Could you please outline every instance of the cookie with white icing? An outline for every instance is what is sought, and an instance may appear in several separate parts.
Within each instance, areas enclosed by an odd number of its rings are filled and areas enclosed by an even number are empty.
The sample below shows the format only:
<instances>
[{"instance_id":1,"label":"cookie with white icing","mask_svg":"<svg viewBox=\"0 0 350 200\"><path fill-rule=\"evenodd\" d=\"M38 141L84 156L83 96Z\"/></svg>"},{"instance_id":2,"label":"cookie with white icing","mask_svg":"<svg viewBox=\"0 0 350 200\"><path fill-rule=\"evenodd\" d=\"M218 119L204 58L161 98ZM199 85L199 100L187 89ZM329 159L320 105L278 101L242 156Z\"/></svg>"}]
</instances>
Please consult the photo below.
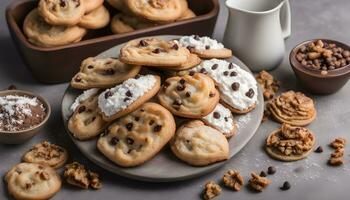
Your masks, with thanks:
<instances>
[{"instance_id":1,"label":"cookie with white icing","mask_svg":"<svg viewBox=\"0 0 350 200\"><path fill-rule=\"evenodd\" d=\"M220 131L227 138L229 138L235 135L237 131L237 128L232 114L231 111L219 103L212 112L208 115L202 118L202 119L206 125L210 126Z\"/></svg>"},{"instance_id":2,"label":"cookie with white icing","mask_svg":"<svg viewBox=\"0 0 350 200\"><path fill-rule=\"evenodd\" d=\"M217 41L206 36L202 37L201 37L197 35L193 35L189 36L185 36L181 37L178 41L181 45L187 48L193 53L197 54L200 57L205 59L218 58L228 58L232 56L232 51L229 49L225 48L223 44Z\"/></svg>"},{"instance_id":3,"label":"cookie with white icing","mask_svg":"<svg viewBox=\"0 0 350 200\"><path fill-rule=\"evenodd\" d=\"M102 88L109 88L114 86L130 78L134 77L138 74L141 69L141 66L130 65L122 63L118 59L110 58L99 58L89 57L82 62L80 67L80 71L72 78L71 83L71 87L79 89Z\"/></svg>"},{"instance_id":4,"label":"cookie with white icing","mask_svg":"<svg viewBox=\"0 0 350 200\"><path fill-rule=\"evenodd\" d=\"M224 60L214 59L206 60L196 67L191 69L190 71L204 73L211 77L215 82L217 87L220 92L221 103L231 110L234 113L241 114L249 112L255 108L257 101L257 83L253 75L244 70L234 63L230 63Z\"/></svg>"},{"instance_id":5,"label":"cookie with white icing","mask_svg":"<svg viewBox=\"0 0 350 200\"><path fill-rule=\"evenodd\" d=\"M76 25L79 23L85 12L84 0L40 0L38 5L38 9L40 13L40 14L44 19L46 22L52 25L62 25L71 26Z\"/></svg>"},{"instance_id":6,"label":"cookie with white icing","mask_svg":"<svg viewBox=\"0 0 350 200\"><path fill-rule=\"evenodd\" d=\"M104 120L111 121L118 118L128 114L136 109L141 105L153 97L158 91L160 87L160 77L155 75L149 75L151 74L142 76L139 75L134 78L131 78L116 86L101 93L98 98L98 106Z\"/></svg>"},{"instance_id":7,"label":"cookie with white icing","mask_svg":"<svg viewBox=\"0 0 350 200\"><path fill-rule=\"evenodd\" d=\"M188 75L180 77L178 76L168 78L164 83L163 86L158 95L158 99L162 105L175 115L188 118L200 118L205 116L212 112L218 103L219 99L219 92L216 90L215 85L212 79L206 75L197 73L192 76Z\"/></svg>"},{"instance_id":8,"label":"cookie with white icing","mask_svg":"<svg viewBox=\"0 0 350 200\"><path fill-rule=\"evenodd\" d=\"M112 161L117 164L124 167L131 167L140 165L149 160L157 154L168 142L173 136L175 132L176 126L174 118L170 112L159 104L147 102L135 111L119 119L108 128L105 134L101 135L97 143L97 147L99 151Z\"/></svg>"},{"instance_id":9,"label":"cookie with white icing","mask_svg":"<svg viewBox=\"0 0 350 200\"><path fill-rule=\"evenodd\" d=\"M5 178L9 194L16 199L37 200L44 200L48 199L52 197L60 190L61 186L61 181L60 177L55 170L47 165L40 164L34 163L19 163L13 167L6 173Z\"/></svg>"},{"instance_id":10,"label":"cookie with white icing","mask_svg":"<svg viewBox=\"0 0 350 200\"><path fill-rule=\"evenodd\" d=\"M73 113L75 111L78 106L86 100L93 96L95 96L99 91L99 89L95 88L94 88L87 90L83 91L83 93L78 96L70 107L70 109Z\"/></svg>"},{"instance_id":11,"label":"cookie with white icing","mask_svg":"<svg viewBox=\"0 0 350 200\"><path fill-rule=\"evenodd\" d=\"M84 15L81 19L78 25L84 28L91 29L99 29L104 27L108 25L110 20L110 16L109 11L103 6L101 6Z\"/></svg>"},{"instance_id":12,"label":"cookie with white icing","mask_svg":"<svg viewBox=\"0 0 350 200\"><path fill-rule=\"evenodd\" d=\"M178 158L191 165L198 166L203 166L228 159L229 155L229 145L227 140L224 135L217 130L209 126L206 126L202 121L198 120L194 120L187 123L183 125L177 130L175 135L171 142L171 150Z\"/></svg>"}]
</instances>

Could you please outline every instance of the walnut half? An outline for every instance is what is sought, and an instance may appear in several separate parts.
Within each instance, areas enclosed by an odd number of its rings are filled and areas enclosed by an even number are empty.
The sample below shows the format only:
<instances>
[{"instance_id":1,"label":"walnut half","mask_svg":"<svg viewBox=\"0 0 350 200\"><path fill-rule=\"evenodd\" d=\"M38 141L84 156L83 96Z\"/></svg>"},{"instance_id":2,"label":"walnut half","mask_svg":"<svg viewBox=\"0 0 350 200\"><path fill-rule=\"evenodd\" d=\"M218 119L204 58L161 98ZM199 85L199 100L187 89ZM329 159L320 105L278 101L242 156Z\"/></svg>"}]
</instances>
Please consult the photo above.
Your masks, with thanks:
<instances>
[{"instance_id":1,"label":"walnut half","mask_svg":"<svg viewBox=\"0 0 350 200\"><path fill-rule=\"evenodd\" d=\"M268 179L260 176L258 175L254 172L251 173L252 178L250 179L248 183L251 188L258 192L260 192L271 183L271 180Z\"/></svg>"},{"instance_id":2,"label":"walnut half","mask_svg":"<svg viewBox=\"0 0 350 200\"><path fill-rule=\"evenodd\" d=\"M221 194L222 190L221 188L218 184L213 181L210 181L206 183L204 192L203 197L205 200L209 200Z\"/></svg>"},{"instance_id":3,"label":"walnut half","mask_svg":"<svg viewBox=\"0 0 350 200\"><path fill-rule=\"evenodd\" d=\"M238 171L234 170L229 170L224 174L223 179L222 179L225 185L226 186L233 189L233 190L238 191L239 191L244 183L244 182L243 178Z\"/></svg>"}]
</instances>

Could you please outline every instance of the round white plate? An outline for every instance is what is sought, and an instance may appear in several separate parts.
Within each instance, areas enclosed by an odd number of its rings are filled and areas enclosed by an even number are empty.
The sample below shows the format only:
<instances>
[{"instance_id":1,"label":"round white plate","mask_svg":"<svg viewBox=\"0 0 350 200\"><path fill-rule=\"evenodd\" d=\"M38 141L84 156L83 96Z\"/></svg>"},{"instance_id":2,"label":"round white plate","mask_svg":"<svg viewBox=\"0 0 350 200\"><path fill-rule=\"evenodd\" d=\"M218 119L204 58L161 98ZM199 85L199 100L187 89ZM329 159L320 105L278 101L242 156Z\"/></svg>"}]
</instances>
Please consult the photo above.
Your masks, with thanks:
<instances>
[{"instance_id":1,"label":"round white plate","mask_svg":"<svg viewBox=\"0 0 350 200\"><path fill-rule=\"evenodd\" d=\"M68 134L83 154L93 162L105 169L122 176L140 180L158 182L165 182L189 179L201 175L218 168L226 163L225 161L202 167L194 167L186 164L175 157L167 145L164 149L152 159L141 166L129 168L120 167L109 160L96 149L96 138L88 141L80 141L73 138L67 128L68 120L72 113L69 108L75 99L82 91L68 87L64 95L61 106L64 125ZM238 126L238 134L229 140L230 152L230 159L241 150L248 142L252 138L260 124L264 110L264 102L261 89L258 86L258 101L254 110L246 115L234 115ZM97 57L118 57L120 49L124 44L121 44L110 49L98 55ZM246 70L250 72L250 70L240 60L233 56L229 61L234 63ZM171 35L166 35L164 36L154 36L156 37L167 40L178 38L181 36Z\"/></svg>"}]
</instances>

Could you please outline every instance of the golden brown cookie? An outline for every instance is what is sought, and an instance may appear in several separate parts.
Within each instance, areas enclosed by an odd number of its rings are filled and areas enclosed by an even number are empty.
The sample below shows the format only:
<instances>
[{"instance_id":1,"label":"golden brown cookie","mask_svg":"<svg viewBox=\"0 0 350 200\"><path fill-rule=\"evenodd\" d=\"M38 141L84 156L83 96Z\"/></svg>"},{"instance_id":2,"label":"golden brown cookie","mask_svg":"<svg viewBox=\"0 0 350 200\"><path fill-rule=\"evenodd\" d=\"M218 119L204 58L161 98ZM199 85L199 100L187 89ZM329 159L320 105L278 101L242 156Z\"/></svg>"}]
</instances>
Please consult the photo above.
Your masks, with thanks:
<instances>
[{"instance_id":1,"label":"golden brown cookie","mask_svg":"<svg viewBox=\"0 0 350 200\"><path fill-rule=\"evenodd\" d=\"M103 5L104 0L81 0L84 1L85 12L86 13L84 14L89 13L94 10Z\"/></svg>"},{"instance_id":2,"label":"golden brown cookie","mask_svg":"<svg viewBox=\"0 0 350 200\"><path fill-rule=\"evenodd\" d=\"M283 124L281 129L276 130L271 133L268 137L266 141L266 151L272 158L283 161L294 161L303 159L307 157L312 151L315 144L315 135L311 131L306 128L302 127L295 127L287 124Z\"/></svg>"},{"instance_id":3,"label":"golden brown cookie","mask_svg":"<svg viewBox=\"0 0 350 200\"><path fill-rule=\"evenodd\" d=\"M110 58L99 58L89 57L83 61L80 67L80 71L72 78L71 83L71 87L79 89L102 88L109 88L114 86L130 78L134 77L138 74L141 69L141 66L130 65L122 63L118 59Z\"/></svg>"},{"instance_id":4,"label":"golden brown cookie","mask_svg":"<svg viewBox=\"0 0 350 200\"><path fill-rule=\"evenodd\" d=\"M178 76L169 78L164 82L163 86L158 95L158 99L162 105L175 115L188 118L200 118L206 116L211 112L212 112L218 103L219 99L219 93L216 89L213 80L204 74L197 73L192 76L187 75L180 77Z\"/></svg>"},{"instance_id":5,"label":"golden brown cookie","mask_svg":"<svg viewBox=\"0 0 350 200\"><path fill-rule=\"evenodd\" d=\"M146 28L151 27L156 25L156 24L151 22L140 19L134 16L123 14L125 13L118 13L113 17L110 25L111 27L111 31L116 34L118 34L130 32L137 30Z\"/></svg>"},{"instance_id":6,"label":"golden brown cookie","mask_svg":"<svg viewBox=\"0 0 350 200\"><path fill-rule=\"evenodd\" d=\"M98 139L97 146L101 153L115 163L121 166L126 167L138 166L149 160L157 154L168 142L174 135L176 127L175 121L171 113L159 104L153 103L145 103L145 104L133 112L119 119L107 129L106 134L103 135Z\"/></svg>"},{"instance_id":7,"label":"golden brown cookie","mask_svg":"<svg viewBox=\"0 0 350 200\"><path fill-rule=\"evenodd\" d=\"M279 96L274 98L268 105L267 107L270 111L274 119L278 122L282 123L286 123L297 126L305 126L311 123L316 117L316 111L313 100L300 92L290 91L283 93Z\"/></svg>"},{"instance_id":8,"label":"golden brown cookie","mask_svg":"<svg viewBox=\"0 0 350 200\"><path fill-rule=\"evenodd\" d=\"M81 27L89 29L99 29L104 27L107 26L110 20L110 16L109 11L103 6L101 6L97 8L88 13L83 16L78 24Z\"/></svg>"}]
</instances>

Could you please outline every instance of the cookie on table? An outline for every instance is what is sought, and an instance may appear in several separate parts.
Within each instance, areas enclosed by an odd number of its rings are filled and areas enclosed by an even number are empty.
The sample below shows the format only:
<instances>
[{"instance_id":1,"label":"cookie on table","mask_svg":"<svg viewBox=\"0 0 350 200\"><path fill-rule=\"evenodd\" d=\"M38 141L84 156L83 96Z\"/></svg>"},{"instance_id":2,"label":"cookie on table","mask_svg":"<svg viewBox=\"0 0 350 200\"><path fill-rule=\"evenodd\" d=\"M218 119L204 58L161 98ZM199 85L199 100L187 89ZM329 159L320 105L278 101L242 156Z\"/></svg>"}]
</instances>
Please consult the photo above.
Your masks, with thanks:
<instances>
[{"instance_id":1,"label":"cookie on table","mask_svg":"<svg viewBox=\"0 0 350 200\"><path fill-rule=\"evenodd\" d=\"M44 19L46 22L52 25L60 25L71 26L76 25L79 23L85 12L85 9L84 0L40 0L38 5L38 9L40 14Z\"/></svg>"},{"instance_id":2,"label":"cookie on table","mask_svg":"<svg viewBox=\"0 0 350 200\"><path fill-rule=\"evenodd\" d=\"M123 83L105 91L99 95L98 100L98 106L104 120L111 121L118 118L128 114L135 110L144 103L153 97L158 91L160 87L160 77L155 75L147 75L141 76L139 75L134 78L131 78L123 82Z\"/></svg>"},{"instance_id":3,"label":"cookie on table","mask_svg":"<svg viewBox=\"0 0 350 200\"><path fill-rule=\"evenodd\" d=\"M66 150L64 148L57 145L51 143L47 141L42 141L44 142L39 143L34 146L28 151L23 155L22 159L24 162L33 163L44 164L56 169L60 168L64 165L68 158L68 154Z\"/></svg>"},{"instance_id":4,"label":"cookie on table","mask_svg":"<svg viewBox=\"0 0 350 200\"><path fill-rule=\"evenodd\" d=\"M232 51L229 49L225 48L223 44L218 42L215 40L205 36L201 37L197 35L193 35L189 36L185 36L181 37L178 41L181 45L188 48L191 52L196 54L200 57L205 59L220 58L228 58L232 56Z\"/></svg>"},{"instance_id":5,"label":"cookie on table","mask_svg":"<svg viewBox=\"0 0 350 200\"><path fill-rule=\"evenodd\" d=\"M71 83L71 87L79 89L102 88L107 88L112 87L130 78L134 77L138 74L141 69L141 66L130 65L122 63L118 59L110 58L99 58L89 57L83 61L80 67L80 71L72 78Z\"/></svg>"},{"instance_id":6,"label":"cookie on table","mask_svg":"<svg viewBox=\"0 0 350 200\"><path fill-rule=\"evenodd\" d=\"M99 112L98 107L98 95L96 94L81 103L75 110L73 114L70 118L68 122L68 128L74 137L80 140L87 140L92 138L96 136L101 133L105 129L108 124L107 122L103 120L102 116Z\"/></svg>"},{"instance_id":7,"label":"cookie on table","mask_svg":"<svg viewBox=\"0 0 350 200\"><path fill-rule=\"evenodd\" d=\"M190 52L185 48L180 46L173 41L167 41L155 38L148 38L146 39L137 39L130 41L123 46L120 52L119 58L121 62L129 64L149 66L167 66L171 67L175 66L179 66L187 62L190 56Z\"/></svg>"},{"instance_id":8,"label":"cookie on table","mask_svg":"<svg viewBox=\"0 0 350 200\"><path fill-rule=\"evenodd\" d=\"M208 115L202 118L205 124L214 128L221 132L227 138L229 138L235 135L237 131L237 127L234 119L232 114L230 110L219 103L212 112Z\"/></svg>"},{"instance_id":9,"label":"cookie on table","mask_svg":"<svg viewBox=\"0 0 350 200\"><path fill-rule=\"evenodd\" d=\"M276 97L267 105L268 110L270 111L273 117L277 122L282 123L286 123L297 126L305 126L311 123L316 118L317 112L313 100L302 93L301 92L287 91Z\"/></svg>"},{"instance_id":10,"label":"cookie on table","mask_svg":"<svg viewBox=\"0 0 350 200\"><path fill-rule=\"evenodd\" d=\"M61 186L61 181L60 177L53 168L46 165L34 163L20 163L11 168L5 175L5 181L6 181L9 194L16 199L37 200L44 200L48 199L52 197L60 190Z\"/></svg>"},{"instance_id":11,"label":"cookie on table","mask_svg":"<svg viewBox=\"0 0 350 200\"><path fill-rule=\"evenodd\" d=\"M215 85L212 79L204 74L197 73L192 76L186 75L181 77L177 76L168 78L164 83L158 95L158 99L162 105L175 115L188 118L200 118L206 116L214 110L219 101L219 92L216 90Z\"/></svg>"},{"instance_id":12,"label":"cookie on table","mask_svg":"<svg viewBox=\"0 0 350 200\"><path fill-rule=\"evenodd\" d=\"M85 14L88 13L89 13L94 10L98 8L99 7L103 6L103 4L104 0L82 0L84 4L85 10Z\"/></svg>"},{"instance_id":13,"label":"cookie on table","mask_svg":"<svg viewBox=\"0 0 350 200\"><path fill-rule=\"evenodd\" d=\"M206 126L203 122L198 120L194 120L187 123L183 125L177 130L175 135L171 143L171 149L174 154L180 159L189 164L195 166L203 166L228 159L229 155L229 145L227 140L225 136L217 130L209 126Z\"/></svg>"},{"instance_id":14,"label":"cookie on table","mask_svg":"<svg viewBox=\"0 0 350 200\"><path fill-rule=\"evenodd\" d=\"M38 9L34 9L27 15L24 21L23 28L25 34L28 38L29 42L37 46L44 47L54 47L68 44L72 43L79 42L87 32L86 29L82 28L78 26L55 26L47 24L44 20L39 14Z\"/></svg>"},{"instance_id":15,"label":"cookie on table","mask_svg":"<svg viewBox=\"0 0 350 200\"><path fill-rule=\"evenodd\" d=\"M128 9L135 15L151 21L164 22L174 21L180 17L183 12L184 1L180 0L151 0L147 1L141 0L127 0L129 1L124 1L125 4Z\"/></svg>"},{"instance_id":16,"label":"cookie on table","mask_svg":"<svg viewBox=\"0 0 350 200\"><path fill-rule=\"evenodd\" d=\"M110 16L109 11L103 6L101 6L97 8L88 13L83 16L78 24L80 26L84 28L91 29L99 29L104 27L108 25L110 20Z\"/></svg>"},{"instance_id":17,"label":"cookie on table","mask_svg":"<svg viewBox=\"0 0 350 200\"><path fill-rule=\"evenodd\" d=\"M118 13L112 18L110 26L113 33L118 34L130 32L137 30L146 28L151 27L156 25L155 23L149 22L138 18L134 16L129 15L122 13Z\"/></svg>"},{"instance_id":18,"label":"cookie on table","mask_svg":"<svg viewBox=\"0 0 350 200\"><path fill-rule=\"evenodd\" d=\"M233 63L230 63L224 60L214 59L206 60L196 67L189 70L189 73L198 72L206 74L212 78L215 82L217 87L220 92L221 103L226 107L230 109L233 113L240 114L248 113L254 109L256 105L257 101L257 82L252 74L249 73Z\"/></svg>"},{"instance_id":19,"label":"cookie on table","mask_svg":"<svg viewBox=\"0 0 350 200\"><path fill-rule=\"evenodd\" d=\"M131 167L139 165L149 160L157 154L168 142L174 135L176 127L175 121L171 113L159 104L149 102L144 104L135 111L119 119L108 128L105 134L98 139L97 146L100 152L112 161L117 164L124 167Z\"/></svg>"},{"instance_id":20,"label":"cookie on table","mask_svg":"<svg viewBox=\"0 0 350 200\"><path fill-rule=\"evenodd\" d=\"M268 155L275 159L283 161L295 161L300 160L305 158L313 151L315 143L315 135L311 131L306 128L302 127L297 127L286 124L283 124L281 128L274 131L270 134L266 140L266 146L265 144L266 151Z\"/></svg>"}]
</instances>

